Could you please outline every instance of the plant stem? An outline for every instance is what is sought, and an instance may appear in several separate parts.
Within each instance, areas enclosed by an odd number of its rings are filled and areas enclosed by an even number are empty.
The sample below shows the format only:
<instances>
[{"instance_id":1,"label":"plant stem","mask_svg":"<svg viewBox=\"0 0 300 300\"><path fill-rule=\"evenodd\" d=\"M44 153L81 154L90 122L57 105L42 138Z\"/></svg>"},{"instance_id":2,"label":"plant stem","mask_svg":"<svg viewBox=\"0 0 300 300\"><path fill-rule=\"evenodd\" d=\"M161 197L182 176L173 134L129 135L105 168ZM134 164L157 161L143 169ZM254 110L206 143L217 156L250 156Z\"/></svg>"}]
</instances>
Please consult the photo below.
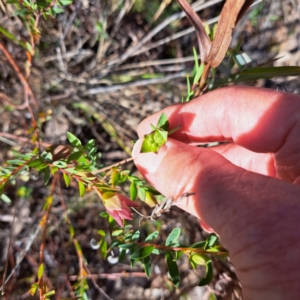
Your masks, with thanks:
<instances>
[{"instance_id":1,"label":"plant stem","mask_svg":"<svg viewBox=\"0 0 300 300\"><path fill-rule=\"evenodd\" d=\"M119 166L127 163L133 161L133 158L128 158L126 159L125 159L119 162L106 167L100 169L94 172L92 172L94 175L99 173L107 171L113 168L113 167L117 167Z\"/></svg>"},{"instance_id":2,"label":"plant stem","mask_svg":"<svg viewBox=\"0 0 300 300\"><path fill-rule=\"evenodd\" d=\"M209 251L199 248L180 247L173 247L157 244L155 244L140 242L135 243L139 246L145 247L148 246L154 246L155 249L159 249L167 251L181 251L185 253L196 253L201 254L220 255L228 255L228 253L226 250L222 251L215 252Z\"/></svg>"}]
</instances>

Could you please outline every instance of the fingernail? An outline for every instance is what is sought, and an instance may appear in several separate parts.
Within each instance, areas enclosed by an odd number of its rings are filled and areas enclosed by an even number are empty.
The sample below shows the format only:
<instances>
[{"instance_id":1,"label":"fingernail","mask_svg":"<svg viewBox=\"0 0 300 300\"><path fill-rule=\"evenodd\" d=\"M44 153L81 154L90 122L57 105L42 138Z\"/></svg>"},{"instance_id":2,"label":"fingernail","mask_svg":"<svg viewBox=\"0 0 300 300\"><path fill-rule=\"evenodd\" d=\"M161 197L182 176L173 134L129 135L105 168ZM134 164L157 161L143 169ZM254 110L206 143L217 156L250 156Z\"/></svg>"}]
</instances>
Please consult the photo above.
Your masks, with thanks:
<instances>
[{"instance_id":1,"label":"fingernail","mask_svg":"<svg viewBox=\"0 0 300 300\"><path fill-rule=\"evenodd\" d=\"M151 174L153 174L156 172L164 157L165 153L166 146L162 146L157 154L152 152L145 153L141 153L140 151L143 141L143 139L139 139L135 144L132 151L132 156L136 165L139 167L141 167L146 171Z\"/></svg>"}]
</instances>

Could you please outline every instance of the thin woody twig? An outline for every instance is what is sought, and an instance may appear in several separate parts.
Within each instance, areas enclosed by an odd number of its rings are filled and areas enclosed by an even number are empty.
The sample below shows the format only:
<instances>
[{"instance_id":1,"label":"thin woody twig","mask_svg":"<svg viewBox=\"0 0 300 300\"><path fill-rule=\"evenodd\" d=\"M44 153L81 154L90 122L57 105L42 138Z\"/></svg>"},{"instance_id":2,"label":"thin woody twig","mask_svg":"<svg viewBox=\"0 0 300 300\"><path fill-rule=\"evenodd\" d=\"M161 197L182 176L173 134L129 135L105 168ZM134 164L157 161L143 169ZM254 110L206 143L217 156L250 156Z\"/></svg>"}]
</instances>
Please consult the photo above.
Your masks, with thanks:
<instances>
[{"instance_id":1,"label":"thin woody twig","mask_svg":"<svg viewBox=\"0 0 300 300\"><path fill-rule=\"evenodd\" d=\"M114 167L116 167L120 165L125 164L129 162L133 161L133 158L129 158L125 159L119 162L106 167L100 169L92 173L95 174L99 174L99 173L107 171L113 168Z\"/></svg>"},{"instance_id":2,"label":"thin woody twig","mask_svg":"<svg viewBox=\"0 0 300 300\"><path fill-rule=\"evenodd\" d=\"M110 295L107 295L104 291L96 282L94 278L87 267L88 266L84 266L85 270L87 271L88 275L90 275L89 279L91 280L94 286L98 291L101 294L108 300L112 300L113 299L108 296Z\"/></svg>"}]
</instances>

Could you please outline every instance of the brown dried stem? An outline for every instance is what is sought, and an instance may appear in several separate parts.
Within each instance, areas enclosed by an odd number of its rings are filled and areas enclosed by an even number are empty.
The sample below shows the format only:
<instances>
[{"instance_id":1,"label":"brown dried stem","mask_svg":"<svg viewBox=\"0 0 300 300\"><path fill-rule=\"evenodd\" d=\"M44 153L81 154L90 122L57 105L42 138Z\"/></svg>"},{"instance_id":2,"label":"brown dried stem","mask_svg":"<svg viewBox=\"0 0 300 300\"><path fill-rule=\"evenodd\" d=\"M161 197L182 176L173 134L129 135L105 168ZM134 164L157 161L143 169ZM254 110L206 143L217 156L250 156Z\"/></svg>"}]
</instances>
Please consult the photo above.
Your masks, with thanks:
<instances>
[{"instance_id":1,"label":"brown dried stem","mask_svg":"<svg viewBox=\"0 0 300 300\"><path fill-rule=\"evenodd\" d=\"M113 167L117 167L119 166L127 163L133 161L133 158L128 158L126 159L125 159L109 166L102 168L94 172L91 173L96 174L98 174L102 172L105 172L113 168Z\"/></svg>"},{"instance_id":2,"label":"brown dried stem","mask_svg":"<svg viewBox=\"0 0 300 300\"><path fill-rule=\"evenodd\" d=\"M142 242L137 242L136 244L139 246L143 247L150 246L154 246L155 249L158 249L168 251L181 251L187 254L193 253L213 255L228 255L228 253L224 248L224 251L220 251L216 252L208 251L201 248L197 248L181 247L173 247L157 244L148 243Z\"/></svg>"}]
</instances>

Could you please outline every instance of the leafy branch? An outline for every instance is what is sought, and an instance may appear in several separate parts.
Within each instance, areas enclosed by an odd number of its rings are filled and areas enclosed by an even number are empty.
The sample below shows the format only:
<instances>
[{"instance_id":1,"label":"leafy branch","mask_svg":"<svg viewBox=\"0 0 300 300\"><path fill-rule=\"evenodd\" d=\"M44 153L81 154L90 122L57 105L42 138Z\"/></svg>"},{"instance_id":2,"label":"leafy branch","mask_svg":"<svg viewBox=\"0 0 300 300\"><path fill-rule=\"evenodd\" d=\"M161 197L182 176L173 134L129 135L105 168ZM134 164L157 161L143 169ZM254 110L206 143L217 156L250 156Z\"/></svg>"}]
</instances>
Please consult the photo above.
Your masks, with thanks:
<instances>
[{"instance_id":1,"label":"leafy branch","mask_svg":"<svg viewBox=\"0 0 300 300\"><path fill-rule=\"evenodd\" d=\"M132 267L139 260L143 265L148 278L151 276L151 262L150 255L165 255L166 261L173 284L178 287L180 281L178 268L176 262L180 259L183 254L187 255L190 263L194 270L198 265L205 266L205 276L199 281L198 285L202 286L207 284L212 280L213 269L212 262L208 255L212 255L224 259L228 255L227 251L218 244L217 236L214 234L209 235L207 239L189 246L185 246L179 243L181 229L177 227L173 229L167 238L164 245L160 244L150 243L159 237L159 232L155 231L146 237L145 242L138 242L140 235L140 231L132 232L133 231L125 232L117 231L113 232L113 235L119 235L119 239L112 242L111 249L117 247L120 249L119 262L124 261L127 251L131 252L129 257Z\"/></svg>"},{"instance_id":2,"label":"leafy branch","mask_svg":"<svg viewBox=\"0 0 300 300\"><path fill-rule=\"evenodd\" d=\"M144 138L141 149L141 153L143 153L152 152L157 153L161 146L163 146L167 141L168 136L175 132L176 131L181 127L179 126L175 128L171 129L170 128L170 127L168 119L165 113L162 113L156 125L150 124L152 131L151 133L145 135Z\"/></svg>"}]
</instances>

